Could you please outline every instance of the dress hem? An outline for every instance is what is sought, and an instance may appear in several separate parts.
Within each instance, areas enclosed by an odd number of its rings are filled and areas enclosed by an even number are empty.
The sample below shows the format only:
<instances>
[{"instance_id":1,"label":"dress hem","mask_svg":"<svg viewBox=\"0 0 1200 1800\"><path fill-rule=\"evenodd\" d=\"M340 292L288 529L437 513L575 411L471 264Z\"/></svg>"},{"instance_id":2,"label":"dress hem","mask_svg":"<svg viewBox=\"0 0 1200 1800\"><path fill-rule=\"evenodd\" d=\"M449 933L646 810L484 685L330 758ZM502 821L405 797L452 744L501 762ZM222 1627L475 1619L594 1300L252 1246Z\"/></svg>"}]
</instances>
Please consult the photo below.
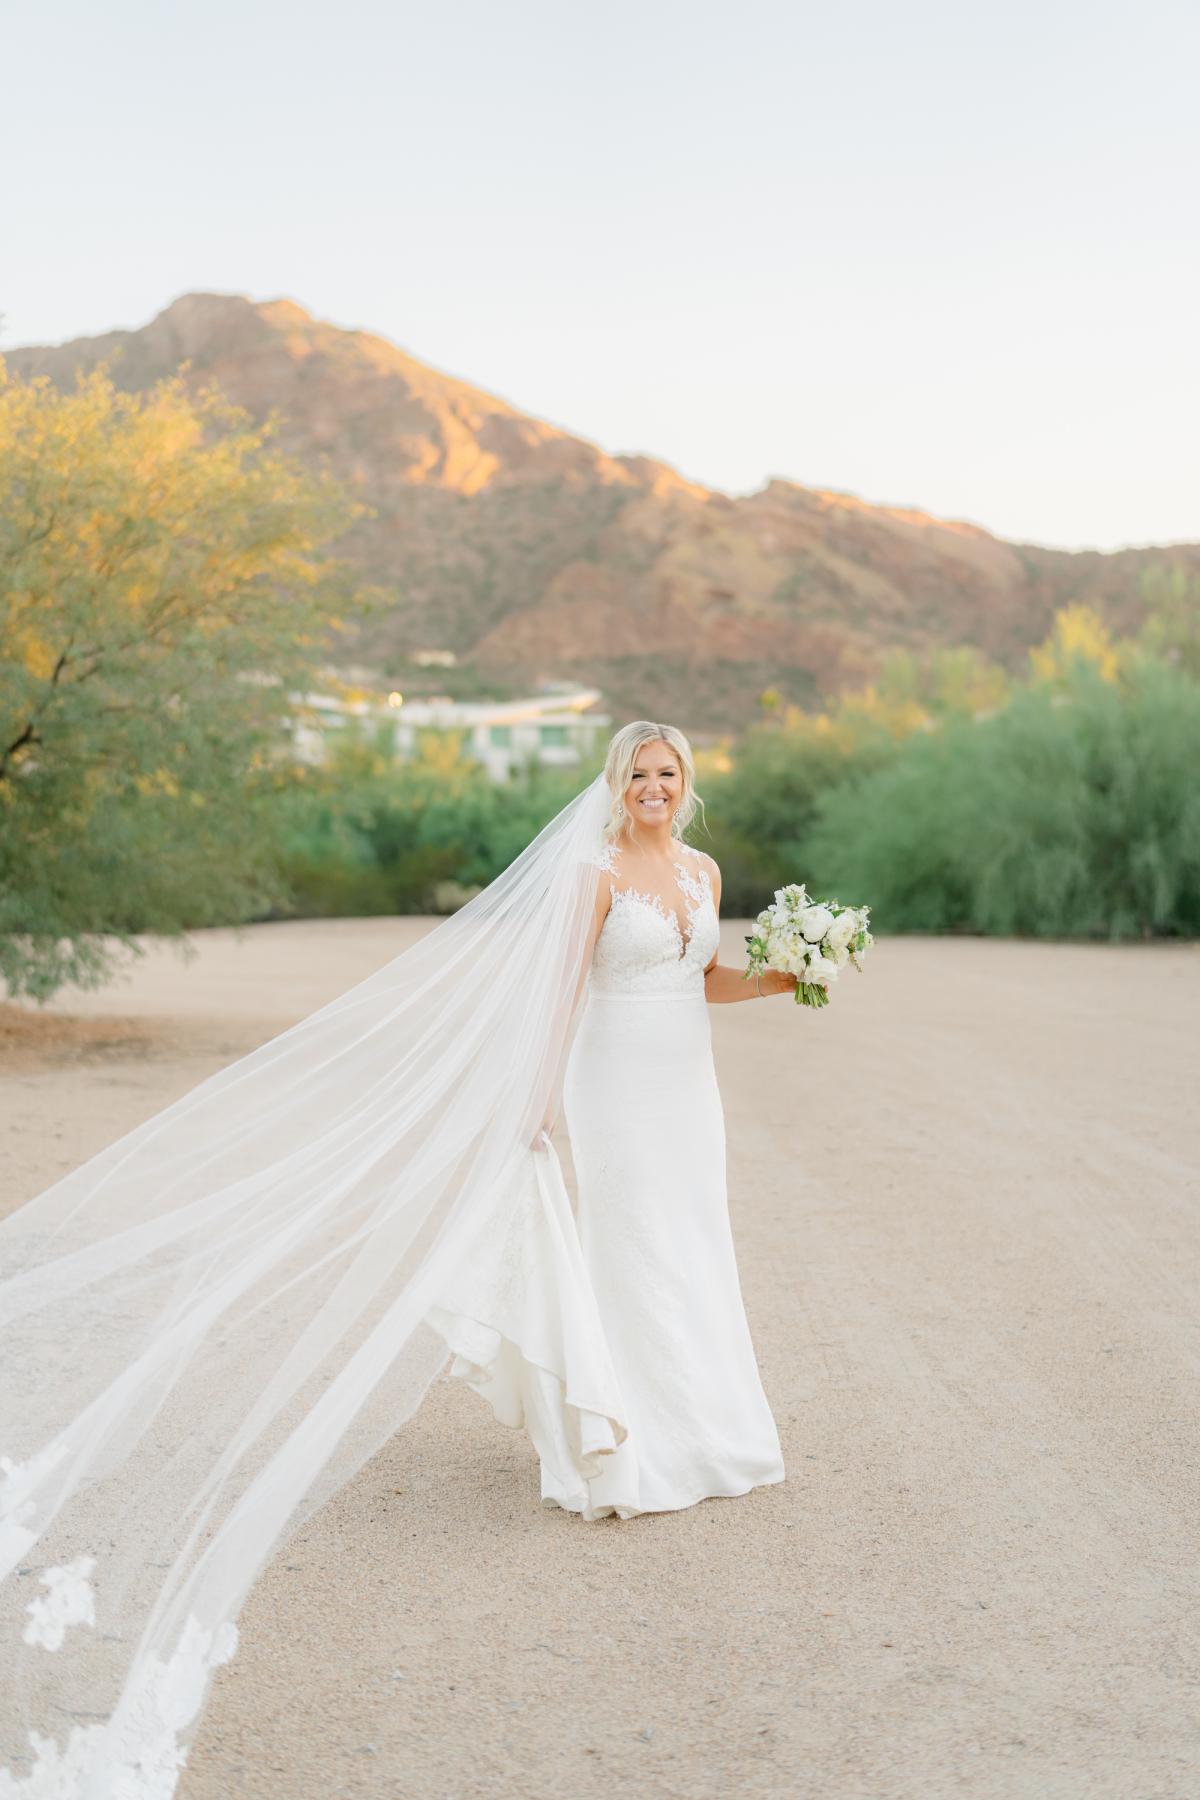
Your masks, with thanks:
<instances>
[{"instance_id":1,"label":"dress hem","mask_svg":"<svg viewBox=\"0 0 1200 1800\"><path fill-rule=\"evenodd\" d=\"M659 1507L652 1506L628 1508L617 1503L606 1503L598 1507L572 1505L551 1495L542 1495L542 1505L548 1509L562 1510L581 1518L586 1522L595 1522L615 1515L624 1520L636 1517L688 1510L708 1499L736 1498L745 1496L758 1488L781 1484L786 1478L786 1470L731 1489L706 1489L691 1499Z\"/></svg>"},{"instance_id":2,"label":"dress hem","mask_svg":"<svg viewBox=\"0 0 1200 1800\"><path fill-rule=\"evenodd\" d=\"M628 1428L620 1417L599 1403L592 1405L576 1397L568 1375L529 1352L528 1348L484 1320L436 1307L427 1318L449 1349L448 1377L465 1383L487 1403L495 1420L505 1428L526 1431L542 1463L555 1467L561 1477L563 1460L586 1485L601 1476L609 1459L615 1456L628 1439ZM485 1332L494 1342L494 1354L483 1357L478 1342L469 1344L464 1338L463 1326ZM547 1406L546 1384L554 1391L557 1403ZM516 1353L517 1370L505 1351Z\"/></svg>"}]
</instances>

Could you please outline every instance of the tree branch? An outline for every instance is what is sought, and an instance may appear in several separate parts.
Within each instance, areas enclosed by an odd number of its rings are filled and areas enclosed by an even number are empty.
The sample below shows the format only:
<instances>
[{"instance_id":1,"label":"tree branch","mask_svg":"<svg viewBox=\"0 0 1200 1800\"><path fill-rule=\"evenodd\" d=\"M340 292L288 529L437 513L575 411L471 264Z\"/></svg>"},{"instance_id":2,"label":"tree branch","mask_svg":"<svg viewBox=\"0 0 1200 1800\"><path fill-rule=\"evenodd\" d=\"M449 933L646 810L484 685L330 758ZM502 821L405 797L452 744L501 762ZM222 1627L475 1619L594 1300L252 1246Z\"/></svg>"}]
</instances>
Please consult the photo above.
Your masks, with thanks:
<instances>
[{"instance_id":1,"label":"tree branch","mask_svg":"<svg viewBox=\"0 0 1200 1800\"><path fill-rule=\"evenodd\" d=\"M39 742L34 723L29 721L17 736L0 755L0 781L8 780L10 774L9 763L16 753L28 744Z\"/></svg>"}]
</instances>

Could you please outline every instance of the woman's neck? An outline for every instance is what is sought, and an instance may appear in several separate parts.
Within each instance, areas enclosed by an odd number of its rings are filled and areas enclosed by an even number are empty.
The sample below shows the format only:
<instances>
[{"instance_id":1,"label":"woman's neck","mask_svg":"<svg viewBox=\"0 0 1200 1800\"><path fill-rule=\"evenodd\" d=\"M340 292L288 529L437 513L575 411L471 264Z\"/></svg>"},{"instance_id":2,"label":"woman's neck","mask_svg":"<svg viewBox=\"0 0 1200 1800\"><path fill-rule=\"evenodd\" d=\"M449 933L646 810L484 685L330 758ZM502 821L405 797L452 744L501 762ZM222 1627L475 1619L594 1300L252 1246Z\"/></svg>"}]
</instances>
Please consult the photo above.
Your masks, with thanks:
<instances>
[{"instance_id":1,"label":"woman's neck","mask_svg":"<svg viewBox=\"0 0 1200 1800\"><path fill-rule=\"evenodd\" d=\"M630 847L653 860L673 860L673 853L680 840L672 835L669 821L661 826L640 825L636 836L632 835L627 828L622 831L619 840L623 847Z\"/></svg>"}]
</instances>

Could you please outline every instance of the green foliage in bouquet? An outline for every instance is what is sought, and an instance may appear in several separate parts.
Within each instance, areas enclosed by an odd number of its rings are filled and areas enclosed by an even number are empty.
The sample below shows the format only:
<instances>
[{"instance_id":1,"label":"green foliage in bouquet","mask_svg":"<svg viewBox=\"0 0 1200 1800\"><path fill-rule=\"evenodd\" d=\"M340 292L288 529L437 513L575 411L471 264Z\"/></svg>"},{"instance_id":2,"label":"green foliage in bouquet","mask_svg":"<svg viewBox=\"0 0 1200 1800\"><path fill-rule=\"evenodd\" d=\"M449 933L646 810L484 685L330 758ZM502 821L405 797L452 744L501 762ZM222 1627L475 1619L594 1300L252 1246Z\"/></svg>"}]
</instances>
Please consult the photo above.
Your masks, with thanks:
<instances>
[{"instance_id":1,"label":"green foliage in bouquet","mask_svg":"<svg viewBox=\"0 0 1200 1800\"><path fill-rule=\"evenodd\" d=\"M796 977L795 1003L819 1009L829 1003L829 985L848 963L861 973L861 957L874 941L868 927L869 908L843 906L836 900L816 900L809 896L804 885L790 884L776 891L773 903L758 914L754 932L747 936L747 979L774 969Z\"/></svg>"}]
</instances>

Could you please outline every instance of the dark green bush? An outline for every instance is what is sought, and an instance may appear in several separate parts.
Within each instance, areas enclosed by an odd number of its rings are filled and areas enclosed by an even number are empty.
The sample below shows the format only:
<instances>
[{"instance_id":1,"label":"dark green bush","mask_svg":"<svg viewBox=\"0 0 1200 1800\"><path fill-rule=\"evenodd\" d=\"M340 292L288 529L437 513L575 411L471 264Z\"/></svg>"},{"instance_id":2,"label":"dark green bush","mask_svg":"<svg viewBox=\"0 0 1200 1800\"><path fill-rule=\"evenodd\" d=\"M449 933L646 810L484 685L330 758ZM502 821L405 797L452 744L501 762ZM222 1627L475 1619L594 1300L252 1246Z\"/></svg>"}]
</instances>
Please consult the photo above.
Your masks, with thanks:
<instances>
[{"instance_id":1,"label":"dark green bush","mask_svg":"<svg viewBox=\"0 0 1200 1800\"><path fill-rule=\"evenodd\" d=\"M825 796L859 776L888 764L899 748L887 730L860 720L835 725L800 715L784 726L766 725L749 730L736 754L732 770L699 782L705 803L702 822L699 812L687 834L689 841L715 857L722 871L722 912L727 916L755 916L771 899L777 886L806 879L811 869L810 838Z\"/></svg>"},{"instance_id":2,"label":"dark green bush","mask_svg":"<svg viewBox=\"0 0 1200 1800\"><path fill-rule=\"evenodd\" d=\"M508 784L496 785L481 766L463 755L455 739L430 740L413 761L398 760L380 745L349 736L336 750L329 765L309 775L289 796L282 871L291 895L288 911L306 917L429 912L444 904L448 884L468 892L493 880L587 781L594 771L556 771L534 766L517 772Z\"/></svg>"},{"instance_id":3,"label":"dark green bush","mask_svg":"<svg viewBox=\"0 0 1200 1800\"><path fill-rule=\"evenodd\" d=\"M907 740L893 763L824 796L808 845L810 885L848 901L870 903L879 930L1116 939L1200 932L1200 687L1175 670L1142 660L1119 686L1081 670L1064 690L1035 686L1019 691L1005 711L976 723L957 721Z\"/></svg>"}]
</instances>

